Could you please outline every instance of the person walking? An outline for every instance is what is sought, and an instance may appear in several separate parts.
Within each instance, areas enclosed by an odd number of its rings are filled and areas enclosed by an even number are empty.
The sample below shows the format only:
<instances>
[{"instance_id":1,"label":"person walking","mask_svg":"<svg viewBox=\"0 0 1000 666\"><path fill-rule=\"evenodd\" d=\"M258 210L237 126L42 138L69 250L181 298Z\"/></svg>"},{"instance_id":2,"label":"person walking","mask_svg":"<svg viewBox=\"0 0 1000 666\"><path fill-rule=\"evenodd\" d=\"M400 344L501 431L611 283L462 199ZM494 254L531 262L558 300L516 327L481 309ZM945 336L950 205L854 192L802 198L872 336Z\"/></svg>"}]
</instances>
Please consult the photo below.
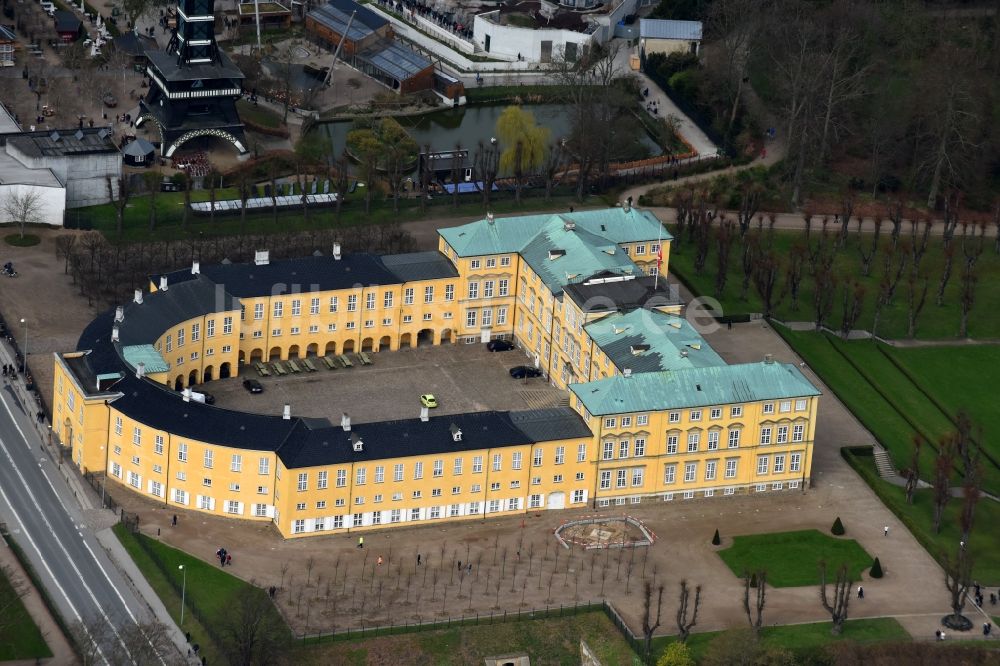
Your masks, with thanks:
<instances>
[{"instance_id":1,"label":"person walking","mask_svg":"<svg viewBox=\"0 0 1000 666\"><path fill-rule=\"evenodd\" d=\"M364 545L364 536L360 537L359 536L357 548L359 549L363 549Z\"/></svg>"},{"instance_id":2,"label":"person walking","mask_svg":"<svg viewBox=\"0 0 1000 666\"><path fill-rule=\"evenodd\" d=\"M886 526L884 528L884 536L886 537L888 536L889 528L890 527Z\"/></svg>"},{"instance_id":3,"label":"person walking","mask_svg":"<svg viewBox=\"0 0 1000 666\"><path fill-rule=\"evenodd\" d=\"M860 601L860 599L864 599L864 592L863 587L859 585L857 589L857 597Z\"/></svg>"},{"instance_id":4,"label":"person walking","mask_svg":"<svg viewBox=\"0 0 1000 666\"><path fill-rule=\"evenodd\" d=\"M417 559L416 559L418 567L421 563L422 557L420 553L417 553Z\"/></svg>"},{"instance_id":5,"label":"person walking","mask_svg":"<svg viewBox=\"0 0 1000 666\"><path fill-rule=\"evenodd\" d=\"M380 554L377 558L377 565L380 566L383 564L383 558Z\"/></svg>"},{"instance_id":6,"label":"person walking","mask_svg":"<svg viewBox=\"0 0 1000 666\"><path fill-rule=\"evenodd\" d=\"M231 554L227 553L225 557L225 564L231 566L232 560Z\"/></svg>"}]
</instances>

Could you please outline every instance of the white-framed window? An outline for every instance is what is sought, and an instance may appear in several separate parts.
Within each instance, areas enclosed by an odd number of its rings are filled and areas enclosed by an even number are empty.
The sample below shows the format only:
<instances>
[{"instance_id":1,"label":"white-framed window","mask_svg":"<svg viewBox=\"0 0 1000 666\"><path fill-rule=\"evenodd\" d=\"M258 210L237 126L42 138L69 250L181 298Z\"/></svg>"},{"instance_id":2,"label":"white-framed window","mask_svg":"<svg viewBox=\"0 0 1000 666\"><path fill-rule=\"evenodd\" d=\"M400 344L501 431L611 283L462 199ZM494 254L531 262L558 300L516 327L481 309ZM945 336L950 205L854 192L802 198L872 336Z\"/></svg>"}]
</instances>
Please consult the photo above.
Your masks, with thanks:
<instances>
[{"instance_id":1,"label":"white-framed window","mask_svg":"<svg viewBox=\"0 0 1000 666\"><path fill-rule=\"evenodd\" d=\"M577 504L586 502L586 491L581 489L573 490L571 501L572 503Z\"/></svg>"},{"instance_id":2,"label":"white-framed window","mask_svg":"<svg viewBox=\"0 0 1000 666\"><path fill-rule=\"evenodd\" d=\"M269 458L265 457L260 457L258 461L258 475L268 475L269 473L270 462Z\"/></svg>"},{"instance_id":3,"label":"white-framed window","mask_svg":"<svg viewBox=\"0 0 1000 666\"><path fill-rule=\"evenodd\" d=\"M693 431L688 433L687 440L687 452L697 452L700 444L700 431Z\"/></svg>"},{"instance_id":4,"label":"white-framed window","mask_svg":"<svg viewBox=\"0 0 1000 666\"><path fill-rule=\"evenodd\" d=\"M533 509L540 508L542 500L542 495L538 494L533 494L529 496L528 508Z\"/></svg>"},{"instance_id":5,"label":"white-framed window","mask_svg":"<svg viewBox=\"0 0 1000 666\"><path fill-rule=\"evenodd\" d=\"M214 450L206 448L203 455L203 466L207 469L212 469L214 462Z\"/></svg>"},{"instance_id":6,"label":"white-framed window","mask_svg":"<svg viewBox=\"0 0 1000 666\"><path fill-rule=\"evenodd\" d=\"M414 463L414 480L419 480L423 478L423 461L418 461Z\"/></svg>"},{"instance_id":7,"label":"white-framed window","mask_svg":"<svg viewBox=\"0 0 1000 666\"><path fill-rule=\"evenodd\" d=\"M383 296L383 309L390 309L393 307L394 295L392 291L384 291Z\"/></svg>"},{"instance_id":8,"label":"white-framed window","mask_svg":"<svg viewBox=\"0 0 1000 666\"><path fill-rule=\"evenodd\" d=\"M697 462L689 462L685 463L684 476L684 482L687 483L694 482L696 478L697 470Z\"/></svg>"},{"instance_id":9,"label":"white-framed window","mask_svg":"<svg viewBox=\"0 0 1000 666\"><path fill-rule=\"evenodd\" d=\"M605 460L609 460L613 459L614 455L614 442L603 442L602 459Z\"/></svg>"},{"instance_id":10,"label":"white-framed window","mask_svg":"<svg viewBox=\"0 0 1000 666\"><path fill-rule=\"evenodd\" d=\"M797 399L795 402L795 411L805 411L807 408L807 399Z\"/></svg>"},{"instance_id":11,"label":"white-framed window","mask_svg":"<svg viewBox=\"0 0 1000 666\"><path fill-rule=\"evenodd\" d=\"M480 454L480 456L473 456L472 473L476 474L482 473L483 467L483 458Z\"/></svg>"},{"instance_id":12,"label":"white-framed window","mask_svg":"<svg viewBox=\"0 0 1000 666\"><path fill-rule=\"evenodd\" d=\"M797 472L801 471L801 453L796 452L790 454L789 469L790 472Z\"/></svg>"},{"instance_id":13,"label":"white-framed window","mask_svg":"<svg viewBox=\"0 0 1000 666\"><path fill-rule=\"evenodd\" d=\"M468 284L468 299L477 299L479 296L479 281L470 281Z\"/></svg>"},{"instance_id":14,"label":"white-framed window","mask_svg":"<svg viewBox=\"0 0 1000 666\"><path fill-rule=\"evenodd\" d=\"M717 468L717 460L710 460L706 461L705 468L705 480L713 480L716 478Z\"/></svg>"},{"instance_id":15,"label":"white-framed window","mask_svg":"<svg viewBox=\"0 0 1000 666\"><path fill-rule=\"evenodd\" d=\"M772 470L774 474L779 474L785 472L785 454L776 454L774 457Z\"/></svg>"},{"instance_id":16,"label":"white-framed window","mask_svg":"<svg viewBox=\"0 0 1000 666\"><path fill-rule=\"evenodd\" d=\"M300 472L297 476L297 492L305 492L308 488L308 472Z\"/></svg>"},{"instance_id":17,"label":"white-framed window","mask_svg":"<svg viewBox=\"0 0 1000 666\"><path fill-rule=\"evenodd\" d=\"M739 428L730 428L728 435L728 448L738 448L740 443L740 439L741 431Z\"/></svg>"},{"instance_id":18,"label":"white-framed window","mask_svg":"<svg viewBox=\"0 0 1000 666\"><path fill-rule=\"evenodd\" d=\"M365 485L367 477L367 471L365 467L360 467L356 469L356 478L355 485Z\"/></svg>"},{"instance_id":19,"label":"white-framed window","mask_svg":"<svg viewBox=\"0 0 1000 666\"><path fill-rule=\"evenodd\" d=\"M477 318L477 310L467 310L466 313L467 320L466 321L466 328L472 328L476 326Z\"/></svg>"},{"instance_id":20,"label":"white-framed window","mask_svg":"<svg viewBox=\"0 0 1000 666\"><path fill-rule=\"evenodd\" d=\"M640 414L636 416L636 427L648 426L648 414Z\"/></svg>"},{"instance_id":21,"label":"white-framed window","mask_svg":"<svg viewBox=\"0 0 1000 666\"><path fill-rule=\"evenodd\" d=\"M404 465L401 463L395 463L393 471L393 478L394 482L400 482L404 480Z\"/></svg>"},{"instance_id":22,"label":"white-framed window","mask_svg":"<svg viewBox=\"0 0 1000 666\"><path fill-rule=\"evenodd\" d=\"M498 453L493 455L492 471L497 472L502 471L502 455Z\"/></svg>"},{"instance_id":23,"label":"white-framed window","mask_svg":"<svg viewBox=\"0 0 1000 666\"><path fill-rule=\"evenodd\" d=\"M730 406L730 418L737 418L742 417L743 409L742 405Z\"/></svg>"},{"instance_id":24,"label":"white-framed window","mask_svg":"<svg viewBox=\"0 0 1000 666\"><path fill-rule=\"evenodd\" d=\"M632 476L631 485L634 487L641 487L644 482L644 468L633 468L631 476Z\"/></svg>"},{"instance_id":25,"label":"white-framed window","mask_svg":"<svg viewBox=\"0 0 1000 666\"><path fill-rule=\"evenodd\" d=\"M605 490L610 489L611 485L611 470L602 470L599 477L600 489Z\"/></svg>"},{"instance_id":26,"label":"white-framed window","mask_svg":"<svg viewBox=\"0 0 1000 666\"><path fill-rule=\"evenodd\" d=\"M763 414L774 414L774 402L763 403L763 408L762 410Z\"/></svg>"},{"instance_id":27,"label":"white-framed window","mask_svg":"<svg viewBox=\"0 0 1000 666\"><path fill-rule=\"evenodd\" d=\"M518 451L512 452L512 469L516 470L520 470L522 467L522 452Z\"/></svg>"},{"instance_id":28,"label":"white-framed window","mask_svg":"<svg viewBox=\"0 0 1000 666\"><path fill-rule=\"evenodd\" d=\"M761 428L760 439L760 445L767 445L771 443L771 439L772 427L766 426Z\"/></svg>"},{"instance_id":29,"label":"white-framed window","mask_svg":"<svg viewBox=\"0 0 1000 666\"><path fill-rule=\"evenodd\" d=\"M708 432L707 449L711 451L719 449L720 431L716 430L712 430Z\"/></svg>"},{"instance_id":30,"label":"white-framed window","mask_svg":"<svg viewBox=\"0 0 1000 666\"><path fill-rule=\"evenodd\" d=\"M137 446L141 445L141 430L139 427L135 427L133 431L133 444Z\"/></svg>"},{"instance_id":31,"label":"white-framed window","mask_svg":"<svg viewBox=\"0 0 1000 666\"><path fill-rule=\"evenodd\" d=\"M349 294L347 301L347 311L352 312L357 311L357 304L358 298L357 294Z\"/></svg>"},{"instance_id":32,"label":"white-framed window","mask_svg":"<svg viewBox=\"0 0 1000 666\"><path fill-rule=\"evenodd\" d=\"M788 442L788 425L782 425L777 428L776 444L784 444Z\"/></svg>"},{"instance_id":33,"label":"white-framed window","mask_svg":"<svg viewBox=\"0 0 1000 666\"><path fill-rule=\"evenodd\" d=\"M616 472L616 488L623 488L627 487L628 470L624 469L617 469Z\"/></svg>"},{"instance_id":34,"label":"white-framed window","mask_svg":"<svg viewBox=\"0 0 1000 666\"><path fill-rule=\"evenodd\" d=\"M762 456L758 456L757 463L757 475L764 475L768 474L769 466L769 456L765 455L760 455Z\"/></svg>"},{"instance_id":35,"label":"white-framed window","mask_svg":"<svg viewBox=\"0 0 1000 666\"><path fill-rule=\"evenodd\" d=\"M791 411L791 400L784 400L779 403L779 412L786 413Z\"/></svg>"},{"instance_id":36,"label":"white-framed window","mask_svg":"<svg viewBox=\"0 0 1000 666\"><path fill-rule=\"evenodd\" d=\"M384 466L379 465L375 467L374 480L375 483L384 483Z\"/></svg>"},{"instance_id":37,"label":"white-framed window","mask_svg":"<svg viewBox=\"0 0 1000 666\"><path fill-rule=\"evenodd\" d=\"M616 428L616 417L606 417L604 420L604 428Z\"/></svg>"},{"instance_id":38,"label":"white-framed window","mask_svg":"<svg viewBox=\"0 0 1000 666\"><path fill-rule=\"evenodd\" d=\"M328 471L322 470L317 473L317 489L323 490L328 488Z\"/></svg>"},{"instance_id":39,"label":"white-framed window","mask_svg":"<svg viewBox=\"0 0 1000 666\"><path fill-rule=\"evenodd\" d=\"M725 478L735 478L737 474L738 460L737 458L728 458L726 461Z\"/></svg>"},{"instance_id":40,"label":"white-framed window","mask_svg":"<svg viewBox=\"0 0 1000 666\"><path fill-rule=\"evenodd\" d=\"M336 487L341 488L346 487L347 483L347 470L343 469L337 469L336 472Z\"/></svg>"},{"instance_id":41,"label":"white-framed window","mask_svg":"<svg viewBox=\"0 0 1000 666\"><path fill-rule=\"evenodd\" d=\"M539 467L542 465L543 457L543 449L539 447L533 450L532 467Z\"/></svg>"},{"instance_id":42,"label":"white-framed window","mask_svg":"<svg viewBox=\"0 0 1000 666\"><path fill-rule=\"evenodd\" d=\"M670 434L667 436L666 451L667 454L677 454L679 449L679 436L676 434Z\"/></svg>"},{"instance_id":43,"label":"white-framed window","mask_svg":"<svg viewBox=\"0 0 1000 666\"><path fill-rule=\"evenodd\" d=\"M366 300L366 304L365 306L366 310L374 310L376 307L376 295L374 292L370 292L365 294Z\"/></svg>"},{"instance_id":44,"label":"white-framed window","mask_svg":"<svg viewBox=\"0 0 1000 666\"><path fill-rule=\"evenodd\" d=\"M239 473L242 469L242 454L233 454L231 458L231 471Z\"/></svg>"},{"instance_id":45,"label":"white-framed window","mask_svg":"<svg viewBox=\"0 0 1000 666\"><path fill-rule=\"evenodd\" d=\"M587 444L582 443L577 445L577 462L585 462L587 453Z\"/></svg>"},{"instance_id":46,"label":"white-framed window","mask_svg":"<svg viewBox=\"0 0 1000 666\"><path fill-rule=\"evenodd\" d=\"M272 318L278 318L282 317L283 313L283 301L275 301L273 304L273 309Z\"/></svg>"},{"instance_id":47,"label":"white-framed window","mask_svg":"<svg viewBox=\"0 0 1000 666\"><path fill-rule=\"evenodd\" d=\"M451 490L452 494L456 495L461 493L461 487L459 486L453 486Z\"/></svg>"},{"instance_id":48,"label":"white-framed window","mask_svg":"<svg viewBox=\"0 0 1000 666\"><path fill-rule=\"evenodd\" d=\"M301 315L301 299L293 299L291 302L291 315L297 317Z\"/></svg>"},{"instance_id":49,"label":"white-framed window","mask_svg":"<svg viewBox=\"0 0 1000 666\"><path fill-rule=\"evenodd\" d=\"M710 411L710 420L717 420L721 418L722 410L720 407L713 407Z\"/></svg>"},{"instance_id":50,"label":"white-framed window","mask_svg":"<svg viewBox=\"0 0 1000 666\"><path fill-rule=\"evenodd\" d=\"M560 465L564 464L565 460L565 446L557 446L555 450L555 457L554 462L556 465Z\"/></svg>"},{"instance_id":51,"label":"white-framed window","mask_svg":"<svg viewBox=\"0 0 1000 666\"><path fill-rule=\"evenodd\" d=\"M363 513L354 513L352 516L353 527L359 527L363 525Z\"/></svg>"},{"instance_id":52,"label":"white-framed window","mask_svg":"<svg viewBox=\"0 0 1000 666\"><path fill-rule=\"evenodd\" d=\"M240 505L241 503L235 500L226 500L226 513L238 515L242 513L241 507Z\"/></svg>"},{"instance_id":53,"label":"white-framed window","mask_svg":"<svg viewBox=\"0 0 1000 666\"><path fill-rule=\"evenodd\" d=\"M433 477L439 477L443 476L443 459L438 459L433 461L433 471L432 473Z\"/></svg>"},{"instance_id":54,"label":"white-framed window","mask_svg":"<svg viewBox=\"0 0 1000 666\"><path fill-rule=\"evenodd\" d=\"M305 519L297 519L293 521L293 533L305 533Z\"/></svg>"},{"instance_id":55,"label":"white-framed window","mask_svg":"<svg viewBox=\"0 0 1000 666\"><path fill-rule=\"evenodd\" d=\"M463 471L463 458L458 457L453 460L453 475L461 475Z\"/></svg>"},{"instance_id":56,"label":"white-framed window","mask_svg":"<svg viewBox=\"0 0 1000 666\"><path fill-rule=\"evenodd\" d=\"M630 440L621 440L619 443L619 447L618 458L627 458L629 454L630 444Z\"/></svg>"},{"instance_id":57,"label":"white-framed window","mask_svg":"<svg viewBox=\"0 0 1000 666\"><path fill-rule=\"evenodd\" d=\"M702 410L698 409L692 409L689 413L689 420L693 422L701 420L702 414Z\"/></svg>"},{"instance_id":58,"label":"white-framed window","mask_svg":"<svg viewBox=\"0 0 1000 666\"><path fill-rule=\"evenodd\" d=\"M177 455L179 462L186 462L188 459L188 445L184 443L178 443Z\"/></svg>"},{"instance_id":59,"label":"white-framed window","mask_svg":"<svg viewBox=\"0 0 1000 666\"><path fill-rule=\"evenodd\" d=\"M804 431L805 427L804 424L794 424L792 432L792 442L800 442L804 441Z\"/></svg>"},{"instance_id":60,"label":"white-framed window","mask_svg":"<svg viewBox=\"0 0 1000 666\"><path fill-rule=\"evenodd\" d=\"M162 435L154 435L154 453L162 456L164 449L164 439Z\"/></svg>"},{"instance_id":61,"label":"white-framed window","mask_svg":"<svg viewBox=\"0 0 1000 666\"><path fill-rule=\"evenodd\" d=\"M674 484L676 480L677 463L672 463L664 466L664 484Z\"/></svg>"},{"instance_id":62,"label":"white-framed window","mask_svg":"<svg viewBox=\"0 0 1000 666\"><path fill-rule=\"evenodd\" d=\"M455 288L454 284L447 284L445 287L445 301L453 301L455 297Z\"/></svg>"}]
</instances>

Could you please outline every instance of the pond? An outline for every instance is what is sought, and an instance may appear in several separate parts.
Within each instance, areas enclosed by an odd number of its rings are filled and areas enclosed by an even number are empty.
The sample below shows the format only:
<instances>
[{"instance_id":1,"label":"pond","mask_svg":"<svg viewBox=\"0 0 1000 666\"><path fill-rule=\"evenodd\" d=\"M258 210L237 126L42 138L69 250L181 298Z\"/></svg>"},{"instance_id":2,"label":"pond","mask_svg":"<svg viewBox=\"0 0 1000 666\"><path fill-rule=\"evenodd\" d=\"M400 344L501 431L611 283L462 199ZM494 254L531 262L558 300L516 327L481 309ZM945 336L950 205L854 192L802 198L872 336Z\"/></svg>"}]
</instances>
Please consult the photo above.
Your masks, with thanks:
<instances>
[{"instance_id":1,"label":"pond","mask_svg":"<svg viewBox=\"0 0 1000 666\"><path fill-rule=\"evenodd\" d=\"M475 105L444 110L413 116L396 117L397 121L405 128L420 147L428 145L434 150L453 150L457 144L474 151L479 141L488 142L495 134L496 121L507 105ZM549 128L551 141L567 136L570 130L570 119L565 106L554 104L539 104L525 106L534 116L537 124ZM338 121L324 124L333 143L335 154L340 155L344 148L346 137L352 126L351 121ZM664 151L650 135L642 133L640 142L644 150L639 150L635 158L660 155Z\"/></svg>"}]
</instances>

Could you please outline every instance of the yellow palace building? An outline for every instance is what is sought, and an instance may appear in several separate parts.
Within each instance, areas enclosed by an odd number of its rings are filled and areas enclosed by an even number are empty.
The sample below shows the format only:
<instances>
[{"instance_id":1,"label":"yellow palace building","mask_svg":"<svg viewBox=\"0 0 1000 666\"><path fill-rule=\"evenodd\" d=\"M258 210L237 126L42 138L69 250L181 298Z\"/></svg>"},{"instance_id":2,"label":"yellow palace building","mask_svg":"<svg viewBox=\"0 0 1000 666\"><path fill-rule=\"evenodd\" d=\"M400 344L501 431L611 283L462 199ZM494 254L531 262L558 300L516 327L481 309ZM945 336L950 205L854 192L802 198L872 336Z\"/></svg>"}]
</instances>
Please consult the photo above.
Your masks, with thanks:
<instances>
[{"instance_id":1,"label":"yellow palace building","mask_svg":"<svg viewBox=\"0 0 1000 666\"><path fill-rule=\"evenodd\" d=\"M337 245L329 255L273 262L262 250L253 263L199 266L152 278L148 292L137 290L133 302L97 317L82 333L76 351L55 354L53 429L81 470L106 473L109 480L177 508L274 523L284 538L524 512L803 489L809 481L819 391L794 366L771 361L728 366L681 315L683 305L666 283L671 236L652 213L624 206L604 210L486 219L439 231L439 251L385 256L342 253ZM568 407L516 412L491 411L366 423L338 420L244 413L204 404L189 389L204 382L239 375L259 362L438 344L477 344L494 339L511 339L552 384L568 392Z\"/></svg>"}]
</instances>

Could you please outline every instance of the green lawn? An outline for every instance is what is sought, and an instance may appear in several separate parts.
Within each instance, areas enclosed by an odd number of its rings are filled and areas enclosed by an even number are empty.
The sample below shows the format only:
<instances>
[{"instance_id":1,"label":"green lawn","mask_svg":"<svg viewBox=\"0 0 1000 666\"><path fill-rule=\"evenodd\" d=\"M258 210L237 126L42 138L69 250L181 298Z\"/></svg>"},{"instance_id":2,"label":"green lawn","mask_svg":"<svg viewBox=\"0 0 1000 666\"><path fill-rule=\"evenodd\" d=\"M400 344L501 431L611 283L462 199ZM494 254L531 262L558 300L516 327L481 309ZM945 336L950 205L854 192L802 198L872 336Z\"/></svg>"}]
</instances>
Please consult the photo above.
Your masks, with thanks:
<instances>
[{"instance_id":1,"label":"green lawn","mask_svg":"<svg viewBox=\"0 0 1000 666\"><path fill-rule=\"evenodd\" d=\"M237 103L237 109L241 119L247 120L260 126L271 128L278 128L284 125L281 115L273 111L266 107L255 105L247 100L239 100Z\"/></svg>"},{"instance_id":2,"label":"green lawn","mask_svg":"<svg viewBox=\"0 0 1000 666\"><path fill-rule=\"evenodd\" d=\"M0 661L5 661L19 659L34 659L51 657L52 653L45 641L38 626L33 621L24 605L20 599L13 600L14 591L7 577L0 573L0 599L12 599L10 605L5 608L5 615L0 625Z\"/></svg>"},{"instance_id":3,"label":"green lawn","mask_svg":"<svg viewBox=\"0 0 1000 666\"><path fill-rule=\"evenodd\" d=\"M121 522L113 527L117 536L167 608L174 620L180 623L181 598L174 586L181 587L182 573L177 567L182 564L186 570L186 609L183 630L191 633L193 642L201 643L203 654L210 663L225 663L222 653L222 646L215 644L192 610L196 609L200 617L213 624L216 632L233 610L231 604L236 594L250 584L225 572L220 568L144 535L130 533ZM267 594L263 589L253 588L261 595ZM273 612L278 615L276 607Z\"/></svg>"},{"instance_id":4,"label":"green lawn","mask_svg":"<svg viewBox=\"0 0 1000 666\"><path fill-rule=\"evenodd\" d=\"M485 215L480 197L469 195L459 198L459 207L452 206L451 197L437 196L423 213L417 201L412 199L400 200L400 213L394 213L391 200L383 200L382 194L374 195L370 214L364 214L362 195L360 191L346 198L339 222L334 208L310 208L308 223L303 218L300 210L280 212L276 224L270 213L247 213L245 232L251 234L281 233L340 227L398 222L402 223L432 218ZM132 198L126 211L122 241L173 240L204 236L234 235L240 233L240 218L239 214L217 215L213 224L208 216L189 215L188 230L182 227L183 193L161 193L156 196L157 224L153 231L149 230L149 198L145 196ZM522 214L546 211L564 211L570 206L606 206L609 202L598 197L590 197L582 205L567 193L560 193L547 202L540 196L527 196L519 206L510 197L493 200L490 207L497 214ZM111 240L117 240L115 210L111 204L71 210L68 219L69 226L95 229L102 232ZM217 190L216 200L238 198L237 190L230 188ZM191 201L209 201L208 190L194 190L191 194Z\"/></svg>"},{"instance_id":5,"label":"green lawn","mask_svg":"<svg viewBox=\"0 0 1000 666\"><path fill-rule=\"evenodd\" d=\"M825 561L828 568L828 580L833 580L837 567L847 563L852 580L858 580L862 571L870 567L873 559L857 542L851 539L839 538L813 530L739 536L734 537L732 546L719 551L719 555L736 576L742 576L745 571L767 570L767 583L774 587L787 587L819 585L819 563Z\"/></svg>"},{"instance_id":6,"label":"green lawn","mask_svg":"<svg viewBox=\"0 0 1000 666\"><path fill-rule=\"evenodd\" d=\"M705 267L699 275L694 269L695 246L685 239L679 246L675 239L670 256L670 271L685 282L697 294L718 298L725 314L764 312L761 300L752 283L745 301L740 296L742 282L741 245L739 239L732 244L726 288L721 295L716 293L717 242L711 242ZM960 318L960 270L963 259L960 246L957 250L952 275L945 292L944 304L938 308L934 300L941 271L943 255L940 238L932 237L920 270L930 279L927 302L917 322L916 338L925 339L954 339L958 334ZM987 247L977 263L978 280L975 305L970 315L969 336L980 339L1000 339L1000 289L992 288L1000 282L1000 258ZM842 284L856 280L866 287L863 313L855 328L871 330L875 299L883 273L881 257L876 257L869 278L861 277L859 243L867 248L871 236L852 233L845 247L836 254L833 271ZM888 339L905 338L907 331L907 284L905 274L898 285L894 301L882 311L878 335ZM782 298L775 311L775 318L784 321L814 321L812 306L814 290L807 259L797 311L792 308L790 297ZM777 231L773 247L781 263L777 292L786 292L785 268L792 247L805 236L801 231ZM838 289L828 327L838 330L842 317L842 287ZM814 223L813 244L818 237L818 224ZM884 228L882 236L883 245L887 243L888 233ZM909 239L909 228L904 228L902 238Z\"/></svg>"},{"instance_id":7,"label":"green lawn","mask_svg":"<svg viewBox=\"0 0 1000 666\"><path fill-rule=\"evenodd\" d=\"M352 639L300 648L295 650L295 662L300 666L335 664L371 664L375 663L452 665L479 664L488 656L521 652L528 652L533 664L580 664L579 641L583 637L606 666L632 666L635 654L606 614L599 610L571 616L521 620L485 625L466 626L371 638Z\"/></svg>"},{"instance_id":8,"label":"green lawn","mask_svg":"<svg viewBox=\"0 0 1000 666\"><path fill-rule=\"evenodd\" d=\"M834 643L848 641L859 643L872 643L888 641L910 641L910 637L903 627L893 618L847 620L841 635L835 637L830 633L831 623L825 622L782 626L764 627L761 632L761 640L764 647L781 647L796 653L814 656L819 649ZM687 644L695 660L702 658L712 641L718 637L722 632L693 633L688 639ZM658 655L671 643L675 641L676 637L662 637L653 640L653 655ZM821 661L810 661L806 663L826 663Z\"/></svg>"}]
</instances>

